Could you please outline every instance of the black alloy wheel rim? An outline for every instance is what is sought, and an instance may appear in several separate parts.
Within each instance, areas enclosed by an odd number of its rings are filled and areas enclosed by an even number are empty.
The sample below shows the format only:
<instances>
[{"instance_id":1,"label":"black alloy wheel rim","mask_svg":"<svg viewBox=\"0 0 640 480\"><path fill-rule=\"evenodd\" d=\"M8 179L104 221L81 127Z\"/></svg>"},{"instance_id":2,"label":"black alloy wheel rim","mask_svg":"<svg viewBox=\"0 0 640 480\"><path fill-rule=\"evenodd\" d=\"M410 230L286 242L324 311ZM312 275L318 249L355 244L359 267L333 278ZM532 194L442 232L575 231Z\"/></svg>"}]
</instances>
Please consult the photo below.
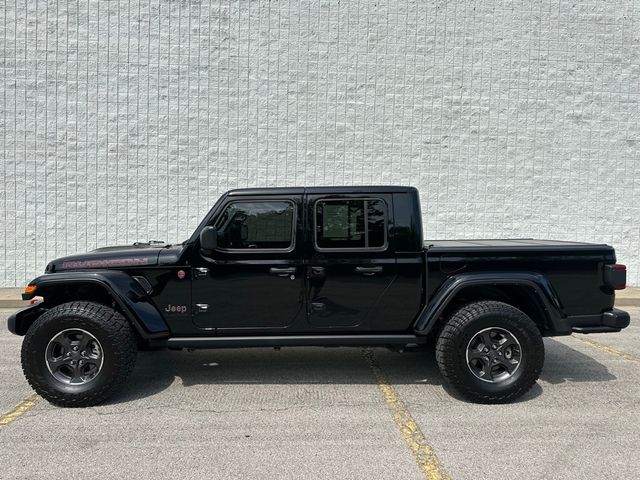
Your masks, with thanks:
<instances>
[{"instance_id":1,"label":"black alloy wheel rim","mask_svg":"<svg viewBox=\"0 0 640 480\"><path fill-rule=\"evenodd\" d=\"M506 381L514 375L522 362L523 356L521 345L515 336L509 331L501 327L490 327L477 332L469 342L466 351L466 360L468 368L475 377L482 381L492 383L498 383Z\"/></svg>"},{"instance_id":2,"label":"black alloy wheel rim","mask_svg":"<svg viewBox=\"0 0 640 480\"><path fill-rule=\"evenodd\" d=\"M94 380L99 374L102 368L104 359L103 349L97 338L85 330L79 329L67 329L58 333L49 341L45 353L45 361L50 374L58 381L67 385L84 385Z\"/></svg>"}]
</instances>

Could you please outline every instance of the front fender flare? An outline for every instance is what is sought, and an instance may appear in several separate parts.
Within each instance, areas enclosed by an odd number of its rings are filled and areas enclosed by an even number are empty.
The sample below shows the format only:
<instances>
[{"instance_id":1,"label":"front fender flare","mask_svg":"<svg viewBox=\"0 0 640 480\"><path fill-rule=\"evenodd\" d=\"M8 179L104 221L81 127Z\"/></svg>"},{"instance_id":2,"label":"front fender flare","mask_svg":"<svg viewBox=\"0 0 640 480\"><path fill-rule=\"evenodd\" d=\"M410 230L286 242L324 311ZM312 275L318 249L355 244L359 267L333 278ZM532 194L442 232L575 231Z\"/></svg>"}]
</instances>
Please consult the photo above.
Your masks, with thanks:
<instances>
[{"instance_id":1,"label":"front fender flare","mask_svg":"<svg viewBox=\"0 0 640 480\"><path fill-rule=\"evenodd\" d=\"M169 336L170 332L169 328L165 321L140 284L127 274L121 271L105 271L62 272L42 275L31 281L29 285L35 285L37 289L31 294L23 294L23 299L28 300L36 296L46 296L46 288L78 284L90 284L100 287L107 291L125 313L143 338L159 338Z\"/></svg>"},{"instance_id":2,"label":"front fender flare","mask_svg":"<svg viewBox=\"0 0 640 480\"><path fill-rule=\"evenodd\" d=\"M491 272L488 273L472 273L455 275L446 280L419 314L414 324L414 332L419 335L425 335L430 332L448 305L462 289L471 286L488 286L515 285L527 288L546 316L546 320L554 330L561 332L567 328L561 320L563 317L561 304L551 284L544 275L537 273Z\"/></svg>"}]
</instances>

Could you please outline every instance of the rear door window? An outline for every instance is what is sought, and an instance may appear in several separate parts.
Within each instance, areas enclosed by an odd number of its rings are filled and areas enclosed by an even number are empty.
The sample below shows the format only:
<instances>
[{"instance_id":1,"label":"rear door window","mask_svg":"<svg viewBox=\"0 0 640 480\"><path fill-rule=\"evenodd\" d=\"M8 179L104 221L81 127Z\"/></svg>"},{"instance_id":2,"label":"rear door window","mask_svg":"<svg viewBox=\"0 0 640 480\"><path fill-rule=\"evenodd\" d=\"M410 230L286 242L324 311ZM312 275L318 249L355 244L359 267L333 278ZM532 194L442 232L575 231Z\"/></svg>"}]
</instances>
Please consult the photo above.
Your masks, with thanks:
<instances>
[{"instance_id":1,"label":"rear door window","mask_svg":"<svg viewBox=\"0 0 640 480\"><path fill-rule=\"evenodd\" d=\"M381 250L386 248L387 240L386 236L387 210L385 202L379 199L327 199L317 201L315 205L315 242L317 250L344 249L354 249L361 250L374 249Z\"/></svg>"}]
</instances>

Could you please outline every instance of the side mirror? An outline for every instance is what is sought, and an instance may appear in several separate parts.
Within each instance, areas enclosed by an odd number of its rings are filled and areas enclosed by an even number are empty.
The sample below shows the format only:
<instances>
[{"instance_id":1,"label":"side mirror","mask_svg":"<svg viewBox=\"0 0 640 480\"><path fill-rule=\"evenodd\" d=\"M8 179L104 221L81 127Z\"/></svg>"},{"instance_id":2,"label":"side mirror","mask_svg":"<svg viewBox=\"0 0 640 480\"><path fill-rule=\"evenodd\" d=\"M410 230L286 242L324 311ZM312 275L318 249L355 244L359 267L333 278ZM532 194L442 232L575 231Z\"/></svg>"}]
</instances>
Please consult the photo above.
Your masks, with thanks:
<instances>
[{"instance_id":1,"label":"side mirror","mask_svg":"<svg viewBox=\"0 0 640 480\"><path fill-rule=\"evenodd\" d=\"M210 251L216 249L218 245L218 233L215 227L207 226L201 231L200 236L200 245L202 249Z\"/></svg>"}]
</instances>

